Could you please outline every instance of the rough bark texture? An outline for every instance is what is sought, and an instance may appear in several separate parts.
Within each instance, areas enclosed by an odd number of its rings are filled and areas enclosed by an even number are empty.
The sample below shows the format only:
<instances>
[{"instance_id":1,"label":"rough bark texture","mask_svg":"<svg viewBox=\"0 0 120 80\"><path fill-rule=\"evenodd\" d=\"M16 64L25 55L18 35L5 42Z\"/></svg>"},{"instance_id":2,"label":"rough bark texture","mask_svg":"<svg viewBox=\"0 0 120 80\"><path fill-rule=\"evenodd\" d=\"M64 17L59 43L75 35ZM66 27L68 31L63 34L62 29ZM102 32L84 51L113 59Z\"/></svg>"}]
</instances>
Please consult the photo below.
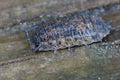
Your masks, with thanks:
<instances>
[{"instance_id":1,"label":"rough bark texture","mask_svg":"<svg viewBox=\"0 0 120 80\"><path fill-rule=\"evenodd\" d=\"M63 13L67 13L74 10L78 10L95 7L97 6L110 4L113 3L119 2L119 0L0 0L0 80L120 80L120 42L116 45L110 42L113 41L120 40L120 30L116 31L109 35L108 41L112 44L111 45L109 44L105 46L98 45L103 43L96 44L92 44L91 47L89 46L73 47L70 52L66 49L64 50L60 50L55 54L52 52L41 52L37 54L31 52L26 39L24 33L18 29L19 25L9 26L17 22L18 24L20 20L31 18L37 15L48 13L52 13L52 15L57 15L57 14L53 12L57 12L59 16L59 14ZM105 15L101 15L105 20L106 21L111 22L112 27L117 28L115 27L120 27L120 11L116 11L118 12L111 12Z\"/></svg>"}]
</instances>

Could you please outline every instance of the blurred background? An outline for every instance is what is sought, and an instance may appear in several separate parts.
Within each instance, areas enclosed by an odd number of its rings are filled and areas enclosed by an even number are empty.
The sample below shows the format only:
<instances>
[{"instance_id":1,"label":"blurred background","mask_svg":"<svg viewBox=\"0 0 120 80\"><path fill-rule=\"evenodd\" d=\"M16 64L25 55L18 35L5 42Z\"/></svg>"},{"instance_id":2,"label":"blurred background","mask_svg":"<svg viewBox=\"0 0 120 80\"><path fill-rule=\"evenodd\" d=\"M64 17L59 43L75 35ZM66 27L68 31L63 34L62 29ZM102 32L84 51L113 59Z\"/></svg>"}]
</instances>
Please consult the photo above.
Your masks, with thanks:
<instances>
[{"instance_id":1,"label":"blurred background","mask_svg":"<svg viewBox=\"0 0 120 80\"><path fill-rule=\"evenodd\" d=\"M92 45L91 48L88 46L74 47L71 52L65 49L66 50L61 50L57 52L57 55L50 51L48 52L41 52L37 53L37 54L31 51L28 44L25 36L23 31L20 30L20 22L25 21L29 22L30 21L31 21L37 17L39 17L43 15L51 15L55 16L63 14L70 13L76 11L84 10L101 6L111 5L116 4L120 2L120 0L0 0L0 80L120 80L120 48L120 44L114 45L110 45L113 41L120 40L120 31L116 31L109 36L107 40L110 44L106 46L102 46L101 43ZM120 11L115 11L101 16L105 21L111 22L112 27L116 28L116 27L120 26ZM13 62L17 60L19 61L19 57L21 59L25 59L25 61L19 62ZM4 64L5 62L5 65L1 65Z\"/></svg>"},{"instance_id":2,"label":"blurred background","mask_svg":"<svg viewBox=\"0 0 120 80\"><path fill-rule=\"evenodd\" d=\"M55 13L59 14L64 12L68 12L78 10L90 8L102 5L105 5L119 2L119 0L99 0L101 1L95 0L32 0L34 1L28 0L0 0L0 25L1 27L4 23L5 25L8 24L13 24L11 23L19 22L19 21L24 19L33 17L37 15L39 15L43 13L52 13L57 14Z\"/></svg>"}]
</instances>

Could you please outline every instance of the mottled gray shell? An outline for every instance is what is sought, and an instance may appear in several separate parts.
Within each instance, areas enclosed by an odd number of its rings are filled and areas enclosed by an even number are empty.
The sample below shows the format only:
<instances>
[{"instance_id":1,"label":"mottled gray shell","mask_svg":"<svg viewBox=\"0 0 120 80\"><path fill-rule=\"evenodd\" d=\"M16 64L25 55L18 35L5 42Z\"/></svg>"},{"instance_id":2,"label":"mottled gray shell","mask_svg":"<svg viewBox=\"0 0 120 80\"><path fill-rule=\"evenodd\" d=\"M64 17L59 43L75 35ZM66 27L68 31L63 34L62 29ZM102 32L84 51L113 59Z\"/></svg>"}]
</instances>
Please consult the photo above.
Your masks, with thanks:
<instances>
[{"instance_id":1,"label":"mottled gray shell","mask_svg":"<svg viewBox=\"0 0 120 80\"><path fill-rule=\"evenodd\" d=\"M106 22L103 21L102 18L95 15L92 15L89 10L81 12L70 13L62 17L52 18L49 19L49 21L42 21L38 24L36 25L32 28L28 30L26 30L26 34L29 42L32 48L33 46L34 48L34 50L37 51L43 51L54 50L61 49L74 46L80 45L84 45L91 44L91 43L100 41L106 36L110 33L111 26Z\"/></svg>"}]
</instances>

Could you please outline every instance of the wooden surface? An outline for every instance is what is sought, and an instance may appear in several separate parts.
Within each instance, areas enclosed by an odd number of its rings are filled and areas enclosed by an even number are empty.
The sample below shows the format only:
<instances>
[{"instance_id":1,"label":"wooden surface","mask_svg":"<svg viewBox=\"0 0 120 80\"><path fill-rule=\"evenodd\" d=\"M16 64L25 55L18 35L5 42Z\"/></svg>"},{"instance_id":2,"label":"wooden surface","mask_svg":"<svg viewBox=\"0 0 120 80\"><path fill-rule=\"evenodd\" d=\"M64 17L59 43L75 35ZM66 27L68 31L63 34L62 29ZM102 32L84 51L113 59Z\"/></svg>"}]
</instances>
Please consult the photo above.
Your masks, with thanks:
<instances>
[{"instance_id":1,"label":"wooden surface","mask_svg":"<svg viewBox=\"0 0 120 80\"><path fill-rule=\"evenodd\" d=\"M119 1L120 0L86 0L86 2L83 1L84 4L76 3L80 1L79 0L75 0L75 2L69 3L64 0L59 0L58 5L56 1L56 5L53 0L46 0L47 2L39 0L0 0L0 80L120 80L120 45L113 45L115 44L104 46L99 46L99 44L89 46L75 47L71 49L71 52L66 49L64 50L59 50L56 55L52 52L41 52L36 54L32 52L31 51L28 44L26 39L24 33L18 29L19 25L9 26L11 24L18 22L22 19L30 18L43 12L45 13L49 13L53 12L58 11L66 13L71 11L73 10L89 8L105 4L112 3ZM120 26L120 11L113 13L112 12L106 15L102 15L105 20L106 21L111 22L112 27ZM111 41L120 40L120 31L116 31L110 35L108 40ZM72 4L73 7L67 6L71 4ZM74 1L74 0L68 0L70 1Z\"/></svg>"},{"instance_id":2,"label":"wooden surface","mask_svg":"<svg viewBox=\"0 0 120 80\"><path fill-rule=\"evenodd\" d=\"M15 25L15 23L20 21L24 19L33 17L37 15L40 15L42 13L48 13L57 12L55 11L60 12L68 12L72 10L76 10L79 9L80 11L82 7L82 9L94 7L96 6L105 5L107 4L119 2L119 0L89 0L91 1L85 0L67 0L69 1L63 0L0 0L0 27L3 26L1 27L6 27L8 25L12 25L14 23ZM54 16L57 13L53 13Z\"/></svg>"}]
</instances>

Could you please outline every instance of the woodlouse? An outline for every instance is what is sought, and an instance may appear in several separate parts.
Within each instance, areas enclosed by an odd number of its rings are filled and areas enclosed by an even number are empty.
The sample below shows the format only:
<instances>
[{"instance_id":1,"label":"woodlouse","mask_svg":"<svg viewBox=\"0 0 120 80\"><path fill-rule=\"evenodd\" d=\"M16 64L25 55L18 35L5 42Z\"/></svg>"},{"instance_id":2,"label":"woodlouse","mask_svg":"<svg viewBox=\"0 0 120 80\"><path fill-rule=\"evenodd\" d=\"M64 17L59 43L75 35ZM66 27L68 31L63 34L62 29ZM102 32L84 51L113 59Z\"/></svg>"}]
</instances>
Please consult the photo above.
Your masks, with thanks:
<instances>
[{"instance_id":1,"label":"woodlouse","mask_svg":"<svg viewBox=\"0 0 120 80\"><path fill-rule=\"evenodd\" d=\"M33 46L34 48L34 50L37 51L44 51L53 50L62 49L68 47L70 47L78 45L84 45L91 44L91 43L100 41L106 36L110 33L111 27L109 23L104 21L102 18L96 15L90 14L92 13L88 10L87 10L80 12L76 12L67 14L62 17L52 18L49 19L49 21L42 21L38 24L29 29L25 30L27 38L32 48Z\"/></svg>"}]
</instances>

